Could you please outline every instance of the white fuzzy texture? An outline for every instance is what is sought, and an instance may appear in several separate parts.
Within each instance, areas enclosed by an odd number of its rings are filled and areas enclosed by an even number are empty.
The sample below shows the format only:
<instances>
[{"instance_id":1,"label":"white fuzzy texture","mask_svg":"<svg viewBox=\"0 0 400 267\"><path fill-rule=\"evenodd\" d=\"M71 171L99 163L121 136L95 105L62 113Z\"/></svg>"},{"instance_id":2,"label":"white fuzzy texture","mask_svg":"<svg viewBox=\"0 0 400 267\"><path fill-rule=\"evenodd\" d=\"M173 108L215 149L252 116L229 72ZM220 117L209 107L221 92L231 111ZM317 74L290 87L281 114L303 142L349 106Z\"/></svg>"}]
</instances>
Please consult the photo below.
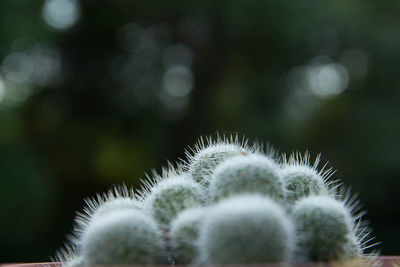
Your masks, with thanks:
<instances>
[{"instance_id":1,"label":"white fuzzy texture","mask_svg":"<svg viewBox=\"0 0 400 267\"><path fill-rule=\"evenodd\" d=\"M175 218L171 223L171 227L169 233L171 244L174 250L174 255L177 260L178 264L185 264L192 263L194 259L198 258L198 252L197 248L196 243L198 239L200 226L203 220L207 214L207 209L203 207L198 207L185 210L178 214Z\"/></svg>"},{"instance_id":2,"label":"white fuzzy texture","mask_svg":"<svg viewBox=\"0 0 400 267\"><path fill-rule=\"evenodd\" d=\"M125 197L121 197L113 199L112 199L103 203L93 214L91 220L101 219L103 217L109 215L109 213L118 210L134 211L138 211L139 209L137 201L133 199Z\"/></svg>"},{"instance_id":3,"label":"white fuzzy texture","mask_svg":"<svg viewBox=\"0 0 400 267\"><path fill-rule=\"evenodd\" d=\"M86 205L84 207L82 212L78 212L75 221L75 228L73 233L70 237L70 241L74 244L79 240L82 233L86 231L87 226L94 220L101 217L106 216L109 212L121 209L140 210L138 201L134 199L133 189L129 187L129 188L123 184L123 185L112 187L107 193L98 194L94 197L89 198L85 200Z\"/></svg>"},{"instance_id":4,"label":"white fuzzy texture","mask_svg":"<svg viewBox=\"0 0 400 267\"><path fill-rule=\"evenodd\" d=\"M227 159L217 166L210 180L209 193L211 199L216 200L228 197L235 194L250 193L259 193L270 197L277 200L283 200L286 195L285 183L282 177L281 171L279 166L275 164L273 160L266 156L258 154L253 154L246 156L237 156Z\"/></svg>"},{"instance_id":5,"label":"white fuzzy texture","mask_svg":"<svg viewBox=\"0 0 400 267\"><path fill-rule=\"evenodd\" d=\"M291 221L288 218L283 208L268 197L253 194L233 197L220 202L213 207L209 212L202 225L200 231L200 236L198 244L200 252L200 262L207 264L230 264L247 263L288 262L292 260L295 240Z\"/></svg>"},{"instance_id":6,"label":"white fuzzy texture","mask_svg":"<svg viewBox=\"0 0 400 267\"><path fill-rule=\"evenodd\" d=\"M180 212L185 209L203 205L205 194L203 187L199 184L193 181L191 178L184 174L176 176L169 177L155 184L143 202L143 210L151 214L163 228L168 228L170 221Z\"/></svg>"},{"instance_id":7,"label":"white fuzzy texture","mask_svg":"<svg viewBox=\"0 0 400 267\"><path fill-rule=\"evenodd\" d=\"M324 182L324 178L313 168L306 165L302 165L287 165L282 168L282 174L287 190L287 196L289 201L294 201L306 196L313 195L326 195L330 193Z\"/></svg>"},{"instance_id":8,"label":"white fuzzy texture","mask_svg":"<svg viewBox=\"0 0 400 267\"><path fill-rule=\"evenodd\" d=\"M152 218L139 211L118 210L111 212L100 220L93 221L88 225L87 229L82 235L80 243L81 254L85 262L90 265L95 264L143 264L162 263L165 257L161 232Z\"/></svg>"},{"instance_id":9,"label":"white fuzzy texture","mask_svg":"<svg viewBox=\"0 0 400 267\"><path fill-rule=\"evenodd\" d=\"M353 220L349 211L342 202L326 196L310 196L296 201L292 212L297 234L299 241L299 250L303 250L307 255L307 259L315 261L320 261L343 260L347 258L347 251L353 243Z\"/></svg>"},{"instance_id":10,"label":"white fuzzy texture","mask_svg":"<svg viewBox=\"0 0 400 267\"><path fill-rule=\"evenodd\" d=\"M236 144L224 143L216 143L204 148L200 150L191 158L189 166L189 172L194 180L206 186L208 185L210 177L217 165L226 159L233 156L242 155L246 155L252 152L250 150L240 146Z\"/></svg>"}]
</instances>

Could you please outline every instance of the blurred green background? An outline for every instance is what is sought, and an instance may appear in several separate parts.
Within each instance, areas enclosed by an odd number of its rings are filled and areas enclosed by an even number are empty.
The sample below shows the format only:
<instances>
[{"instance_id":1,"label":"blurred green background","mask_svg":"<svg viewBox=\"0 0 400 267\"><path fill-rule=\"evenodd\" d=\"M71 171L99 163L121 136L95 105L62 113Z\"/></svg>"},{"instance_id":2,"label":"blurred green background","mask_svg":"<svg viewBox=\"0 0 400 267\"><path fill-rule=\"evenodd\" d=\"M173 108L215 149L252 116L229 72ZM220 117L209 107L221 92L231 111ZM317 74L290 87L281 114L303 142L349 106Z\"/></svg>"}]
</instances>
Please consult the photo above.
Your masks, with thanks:
<instances>
[{"instance_id":1,"label":"blurred green background","mask_svg":"<svg viewBox=\"0 0 400 267\"><path fill-rule=\"evenodd\" d=\"M0 4L0 262L25 262L47 261L64 242L66 234L72 230L74 213L82 208L84 198L123 182L137 187L144 173L184 157L184 149L194 144L200 135L239 133L253 140L269 142L281 152L304 151L308 149L314 158L319 152L337 171L334 177L340 179L358 193L369 212L366 217L371 223L383 254L399 254L400 220L400 73L400 0L346 0L293 0L149 1L3 0Z\"/></svg>"}]
</instances>

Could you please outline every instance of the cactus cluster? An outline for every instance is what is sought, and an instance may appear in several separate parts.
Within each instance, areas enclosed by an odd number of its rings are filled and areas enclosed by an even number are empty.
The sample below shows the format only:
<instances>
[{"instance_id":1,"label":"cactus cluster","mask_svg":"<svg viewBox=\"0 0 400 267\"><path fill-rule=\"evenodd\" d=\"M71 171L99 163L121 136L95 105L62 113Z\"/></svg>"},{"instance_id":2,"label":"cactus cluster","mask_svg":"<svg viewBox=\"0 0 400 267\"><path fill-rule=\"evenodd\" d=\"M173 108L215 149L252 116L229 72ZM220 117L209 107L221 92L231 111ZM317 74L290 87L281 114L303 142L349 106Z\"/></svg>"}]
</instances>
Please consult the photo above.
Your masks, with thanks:
<instances>
[{"instance_id":1,"label":"cactus cluster","mask_svg":"<svg viewBox=\"0 0 400 267\"><path fill-rule=\"evenodd\" d=\"M76 217L76 226L66 246L57 253L56 260L64 262L65 266L90 266L100 264L194 264L208 265L219 264L283 263L287 264L303 262L360 260L364 264L376 264L376 253L366 253L373 246L371 234L363 220L358 199L331 177L334 172L324 166L319 169L319 156L312 165L309 155L293 154L288 158L284 155L277 157L272 153L266 153L257 145L250 146L247 141L240 142L233 137L227 138L200 140L194 148L187 151L187 160L175 166L171 164L160 174L154 173L144 181L141 190L135 190L124 185L114 188L108 192L87 200L85 208Z\"/></svg>"}]
</instances>

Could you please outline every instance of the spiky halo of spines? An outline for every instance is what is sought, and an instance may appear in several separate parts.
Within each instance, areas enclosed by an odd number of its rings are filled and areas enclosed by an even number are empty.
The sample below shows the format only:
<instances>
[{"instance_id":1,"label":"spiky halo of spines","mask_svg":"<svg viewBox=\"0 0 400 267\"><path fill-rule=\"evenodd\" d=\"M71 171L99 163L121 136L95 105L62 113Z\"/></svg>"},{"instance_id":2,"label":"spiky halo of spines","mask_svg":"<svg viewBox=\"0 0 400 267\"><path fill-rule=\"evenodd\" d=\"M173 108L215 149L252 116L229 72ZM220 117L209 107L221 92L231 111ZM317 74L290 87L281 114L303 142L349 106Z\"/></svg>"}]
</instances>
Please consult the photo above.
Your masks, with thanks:
<instances>
[{"instance_id":1,"label":"spiky halo of spines","mask_svg":"<svg viewBox=\"0 0 400 267\"><path fill-rule=\"evenodd\" d=\"M195 181L200 183L205 187L207 187L209 183L209 179L213 171L218 164L230 157L242 154L245 155L252 154L258 152L262 152L262 148L259 143L256 142L250 145L248 140L244 136L240 139L238 135L221 136L217 133L216 138L208 137L200 137L197 142L193 147L189 147L185 152L187 160L184 160L185 171L189 173Z\"/></svg>"},{"instance_id":2,"label":"spiky halo of spines","mask_svg":"<svg viewBox=\"0 0 400 267\"><path fill-rule=\"evenodd\" d=\"M363 219L367 212L363 207L358 195L352 192L351 187L341 185L338 189L335 198L342 202L352 216L353 220L353 234L357 247L359 250L359 255L357 256L364 258L364 262L372 264L368 266L373 266L378 265L379 261L378 259L379 251L373 249L373 248L380 244L380 242L374 242L375 238L372 233L372 230L369 225L369 222ZM370 249L374 250L369 251Z\"/></svg>"},{"instance_id":3,"label":"spiky halo of spines","mask_svg":"<svg viewBox=\"0 0 400 267\"><path fill-rule=\"evenodd\" d=\"M168 229L170 222L176 214L185 209L197 206L202 206L205 202L205 194L204 189L200 184L195 182L187 173L171 169L167 169L166 176L159 177L155 179L151 187L142 192L141 198L142 200L142 209L150 214L154 217L162 229Z\"/></svg>"},{"instance_id":4,"label":"spiky halo of spines","mask_svg":"<svg viewBox=\"0 0 400 267\"><path fill-rule=\"evenodd\" d=\"M218 145L235 145L252 153L256 153L263 154L268 156L276 161L280 160L280 153L269 142L265 144L261 141L257 141L250 142L250 140L244 136L239 136L238 134L222 135L217 133L215 139L211 135L207 136L203 136L199 137L196 143L192 146L188 146L185 150L186 159L180 159L180 161L184 167L184 171L189 171L190 166L190 162L194 160L196 154L208 147Z\"/></svg>"},{"instance_id":5,"label":"spiky halo of spines","mask_svg":"<svg viewBox=\"0 0 400 267\"><path fill-rule=\"evenodd\" d=\"M158 172L153 168L150 175L145 172L145 178L140 180L141 184L139 189L136 189L134 195L140 207L142 208L144 202L151 193L152 189L159 183L164 180L170 177L174 177L183 175L186 173L184 164L179 162L175 164L167 160L167 165L161 168L161 172Z\"/></svg>"},{"instance_id":6,"label":"spiky halo of spines","mask_svg":"<svg viewBox=\"0 0 400 267\"><path fill-rule=\"evenodd\" d=\"M306 151L303 153L297 151L292 153L288 156L284 153L281 154L279 161L282 169L286 167L297 166L304 166L308 167L316 172L316 174L320 176L324 185L328 191L328 194L335 195L337 190L342 184L339 179L332 179L332 177L336 172L333 167L329 167L329 162L327 161L320 167L321 162L323 157L319 153L312 162L310 151Z\"/></svg>"},{"instance_id":7,"label":"spiky halo of spines","mask_svg":"<svg viewBox=\"0 0 400 267\"><path fill-rule=\"evenodd\" d=\"M116 185L107 191L101 194L97 193L94 197L89 197L84 200L85 204L82 212L78 212L74 220L75 223L73 233L67 238L74 243L76 243L76 241L81 235L85 230L89 224L97 210L110 201L125 198L135 201L135 194L133 188L128 187L124 184Z\"/></svg>"},{"instance_id":8,"label":"spiky halo of spines","mask_svg":"<svg viewBox=\"0 0 400 267\"><path fill-rule=\"evenodd\" d=\"M285 187L285 182L282 176L280 167L269 157L259 153L255 153L247 156L235 156L227 159L218 165L211 176L210 182L208 190L210 201L218 201L223 198L227 198L232 195L253 193L265 195L283 204L286 197L287 191Z\"/></svg>"},{"instance_id":9,"label":"spiky halo of spines","mask_svg":"<svg viewBox=\"0 0 400 267\"><path fill-rule=\"evenodd\" d=\"M62 267L73 267L84 266L84 262L83 258L79 255L79 251L77 246L71 243L65 243L63 246L56 251L55 256L49 258L53 262L60 262Z\"/></svg>"},{"instance_id":10,"label":"spiky halo of spines","mask_svg":"<svg viewBox=\"0 0 400 267\"><path fill-rule=\"evenodd\" d=\"M347 250L351 248L353 239L352 234L353 221L350 212L345 208L344 203L328 196L316 195L312 195L299 199L294 205L292 211L292 219L295 225L296 233L299 241L297 249L305 254L307 260L316 261L343 261L347 259Z\"/></svg>"}]
</instances>

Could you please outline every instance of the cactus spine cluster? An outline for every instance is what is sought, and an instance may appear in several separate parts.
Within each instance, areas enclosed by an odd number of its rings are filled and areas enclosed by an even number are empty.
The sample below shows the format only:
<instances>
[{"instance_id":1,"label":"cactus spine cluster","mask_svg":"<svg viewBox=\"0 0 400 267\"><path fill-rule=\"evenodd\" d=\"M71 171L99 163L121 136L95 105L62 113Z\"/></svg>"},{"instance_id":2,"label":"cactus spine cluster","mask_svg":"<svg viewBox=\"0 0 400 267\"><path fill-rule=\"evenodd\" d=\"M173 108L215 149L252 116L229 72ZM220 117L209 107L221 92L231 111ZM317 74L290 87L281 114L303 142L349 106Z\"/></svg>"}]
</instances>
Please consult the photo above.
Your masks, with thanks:
<instances>
[{"instance_id":1,"label":"cactus spine cluster","mask_svg":"<svg viewBox=\"0 0 400 267\"><path fill-rule=\"evenodd\" d=\"M336 181L331 179L332 169L318 168L319 158L311 165L309 155L292 154L288 159L283 155L279 158L270 155L255 145L249 146L246 141L238 142L237 138L204 141L202 138L197 145L187 153L187 162L176 166L172 164L160 174L155 173L143 182L142 190L136 191L123 185L86 201L86 207L77 216L75 229L66 248L59 251L57 259L67 266L90 266L100 264L149 264L166 263L211 265L215 264L276 263L292 263L318 261L342 261L358 259L365 264L375 264L375 254L367 253L368 248L373 247L371 234L362 219L363 214L357 199L349 190L338 187Z\"/></svg>"}]
</instances>

